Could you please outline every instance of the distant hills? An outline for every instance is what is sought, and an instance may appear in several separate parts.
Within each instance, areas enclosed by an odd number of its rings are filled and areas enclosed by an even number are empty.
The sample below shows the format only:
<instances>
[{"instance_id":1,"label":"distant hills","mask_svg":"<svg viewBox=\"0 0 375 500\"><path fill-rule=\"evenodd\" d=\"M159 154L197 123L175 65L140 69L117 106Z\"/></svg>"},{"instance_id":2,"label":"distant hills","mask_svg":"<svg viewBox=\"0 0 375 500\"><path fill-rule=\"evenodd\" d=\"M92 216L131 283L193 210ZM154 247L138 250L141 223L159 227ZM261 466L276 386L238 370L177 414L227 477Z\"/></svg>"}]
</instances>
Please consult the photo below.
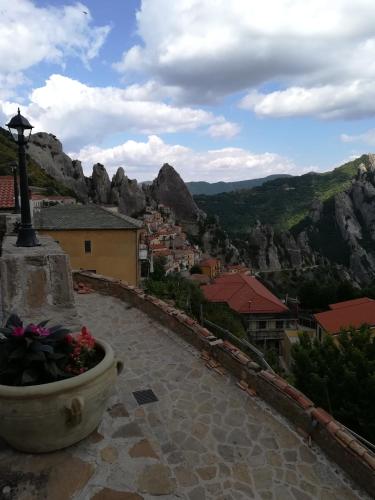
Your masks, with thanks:
<instances>
[{"instance_id":1,"label":"distant hills","mask_svg":"<svg viewBox=\"0 0 375 500\"><path fill-rule=\"evenodd\" d=\"M233 235L237 233L246 232L259 220L262 224L269 224L278 229L290 229L304 219L309 213L313 202L317 200L324 201L343 191L349 186L361 163L368 167L369 163L369 155L364 155L359 158L343 165L328 173L310 173L300 176L292 176L280 178L266 182L259 186L234 192L228 192L209 196L204 194L193 196L200 209L211 215L218 215L223 228Z\"/></svg>"},{"instance_id":2,"label":"distant hills","mask_svg":"<svg viewBox=\"0 0 375 500\"><path fill-rule=\"evenodd\" d=\"M198 195L202 194L207 195L213 195L226 192L236 191L242 189L249 189L263 184L268 181L274 180L280 178L291 177L287 174L276 174L274 175L270 175L263 178L259 178L248 180L232 182L222 182L210 183L202 181L192 182L186 182L187 187L192 195Z\"/></svg>"}]
</instances>

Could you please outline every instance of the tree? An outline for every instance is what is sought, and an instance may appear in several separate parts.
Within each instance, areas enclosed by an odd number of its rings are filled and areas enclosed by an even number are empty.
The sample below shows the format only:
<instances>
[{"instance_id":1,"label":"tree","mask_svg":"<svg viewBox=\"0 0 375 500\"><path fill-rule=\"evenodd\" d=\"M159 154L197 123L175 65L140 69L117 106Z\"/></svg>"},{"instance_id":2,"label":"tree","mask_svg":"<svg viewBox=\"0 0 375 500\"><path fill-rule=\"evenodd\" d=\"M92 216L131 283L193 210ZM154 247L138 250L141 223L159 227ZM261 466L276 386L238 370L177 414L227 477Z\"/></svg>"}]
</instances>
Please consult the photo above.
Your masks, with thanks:
<instances>
[{"instance_id":1,"label":"tree","mask_svg":"<svg viewBox=\"0 0 375 500\"><path fill-rule=\"evenodd\" d=\"M190 270L190 274L202 274L202 270L200 266L195 264L195 265L192 266Z\"/></svg>"},{"instance_id":2,"label":"tree","mask_svg":"<svg viewBox=\"0 0 375 500\"><path fill-rule=\"evenodd\" d=\"M162 256L158 257L157 256L154 260L153 272L151 274L152 279L156 281L162 280L165 276L165 272L166 258Z\"/></svg>"},{"instance_id":3,"label":"tree","mask_svg":"<svg viewBox=\"0 0 375 500\"><path fill-rule=\"evenodd\" d=\"M316 405L324 408L345 425L371 441L375 442L375 339L371 337L371 329L364 324L360 329L343 332L335 339L328 335L324 339L322 343L311 339L307 333L300 335L300 342L294 345L292 350L293 362L293 371L296 387L312 399Z\"/></svg>"}]
</instances>

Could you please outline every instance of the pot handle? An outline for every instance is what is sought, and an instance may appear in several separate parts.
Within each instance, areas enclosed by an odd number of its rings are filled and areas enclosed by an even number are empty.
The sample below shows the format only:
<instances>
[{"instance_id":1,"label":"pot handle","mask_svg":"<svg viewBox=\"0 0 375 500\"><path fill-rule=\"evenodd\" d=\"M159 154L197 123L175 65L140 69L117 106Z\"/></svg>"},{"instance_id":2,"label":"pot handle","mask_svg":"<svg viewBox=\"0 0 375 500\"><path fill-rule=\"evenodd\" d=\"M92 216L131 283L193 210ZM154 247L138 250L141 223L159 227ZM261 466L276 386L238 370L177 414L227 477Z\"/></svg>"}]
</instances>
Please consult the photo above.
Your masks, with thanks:
<instances>
[{"instance_id":1,"label":"pot handle","mask_svg":"<svg viewBox=\"0 0 375 500\"><path fill-rule=\"evenodd\" d=\"M84 400L81 396L77 396L71 400L70 405L67 405L65 408L67 416L66 417L66 424L73 426L80 424L82 420L82 414L84 407Z\"/></svg>"},{"instance_id":2,"label":"pot handle","mask_svg":"<svg viewBox=\"0 0 375 500\"><path fill-rule=\"evenodd\" d=\"M120 360L116 360L116 364L117 374L120 375L120 374L123 370L124 366L123 362Z\"/></svg>"}]
</instances>

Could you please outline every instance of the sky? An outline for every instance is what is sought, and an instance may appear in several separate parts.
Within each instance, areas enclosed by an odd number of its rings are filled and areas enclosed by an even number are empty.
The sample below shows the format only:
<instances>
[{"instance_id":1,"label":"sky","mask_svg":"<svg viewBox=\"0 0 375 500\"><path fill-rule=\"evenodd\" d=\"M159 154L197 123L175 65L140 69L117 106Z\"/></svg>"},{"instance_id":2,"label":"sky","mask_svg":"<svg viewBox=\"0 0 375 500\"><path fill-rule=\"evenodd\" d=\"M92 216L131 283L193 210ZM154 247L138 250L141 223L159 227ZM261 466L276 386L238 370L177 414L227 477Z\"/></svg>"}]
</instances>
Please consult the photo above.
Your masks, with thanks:
<instances>
[{"instance_id":1,"label":"sky","mask_svg":"<svg viewBox=\"0 0 375 500\"><path fill-rule=\"evenodd\" d=\"M60 0L0 0L0 123L3 127L20 106L22 114L40 131L52 133L62 142L64 151L73 158L81 160L86 174L90 176L94 163L103 163L112 176L121 165L129 177L139 181L152 180L165 162L173 165L185 181L234 181L261 177L277 173L301 174L311 171L327 171L364 153L375 151L375 0L246 0L92 0L80 3Z\"/></svg>"}]
</instances>

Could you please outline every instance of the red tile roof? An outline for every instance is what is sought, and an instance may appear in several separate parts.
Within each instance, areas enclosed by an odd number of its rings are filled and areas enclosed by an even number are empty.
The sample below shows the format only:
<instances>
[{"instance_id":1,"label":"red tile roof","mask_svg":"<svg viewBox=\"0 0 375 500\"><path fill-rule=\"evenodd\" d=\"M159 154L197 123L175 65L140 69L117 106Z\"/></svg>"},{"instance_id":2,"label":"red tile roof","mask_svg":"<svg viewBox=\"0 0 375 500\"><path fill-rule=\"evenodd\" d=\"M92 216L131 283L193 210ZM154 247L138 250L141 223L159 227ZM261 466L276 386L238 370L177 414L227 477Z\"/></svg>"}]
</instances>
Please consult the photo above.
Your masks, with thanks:
<instances>
[{"instance_id":1,"label":"red tile roof","mask_svg":"<svg viewBox=\"0 0 375 500\"><path fill-rule=\"evenodd\" d=\"M348 301L331 305L332 310L316 314L314 316L316 320L327 333L334 334L339 333L342 328L347 328L351 327L358 328L363 324L367 324L371 326L375 326L375 300L369 299L366 296L365 298Z\"/></svg>"},{"instance_id":2,"label":"red tile roof","mask_svg":"<svg viewBox=\"0 0 375 500\"><path fill-rule=\"evenodd\" d=\"M329 308L333 310L339 309L347 307L356 306L360 304L365 303L372 302L373 300L367 297L363 297L361 298L355 299L341 302L332 304L329 305Z\"/></svg>"},{"instance_id":3,"label":"red tile roof","mask_svg":"<svg viewBox=\"0 0 375 500\"><path fill-rule=\"evenodd\" d=\"M0 176L0 208L14 208L14 181L13 176Z\"/></svg>"},{"instance_id":4,"label":"red tile roof","mask_svg":"<svg viewBox=\"0 0 375 500\"><path fill-rule=\"evenodd\" d=\"M271 314L285 313L290 310L274 295L254 277L244 274L237 273L233 274L228 274L218 277L213 284L201 287L207 300L214 302L225 302L234 310L240 313Z\"/></svg>"}]
</instances>

